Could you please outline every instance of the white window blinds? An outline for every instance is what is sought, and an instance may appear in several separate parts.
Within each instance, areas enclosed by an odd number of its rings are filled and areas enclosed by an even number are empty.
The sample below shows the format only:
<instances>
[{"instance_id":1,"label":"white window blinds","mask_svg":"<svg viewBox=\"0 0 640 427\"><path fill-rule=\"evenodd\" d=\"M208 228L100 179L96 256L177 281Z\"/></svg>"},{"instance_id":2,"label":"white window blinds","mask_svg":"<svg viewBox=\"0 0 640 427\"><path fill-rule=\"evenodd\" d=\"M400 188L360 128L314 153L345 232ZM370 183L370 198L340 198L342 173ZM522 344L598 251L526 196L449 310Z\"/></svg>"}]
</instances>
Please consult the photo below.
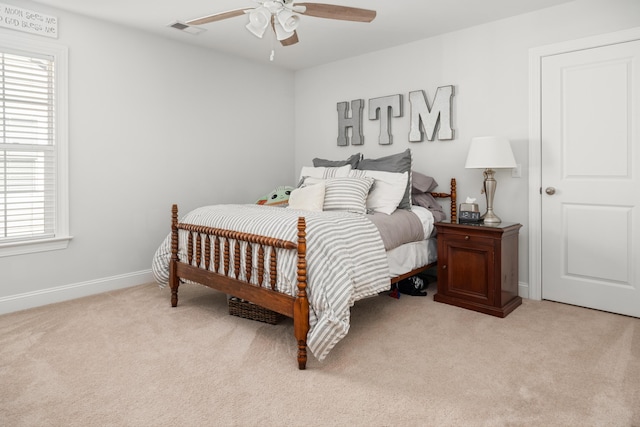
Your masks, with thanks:
<instances>
[{"instance_id":1,"label":"white window blinds","mask_svg":"<svg viewBox=\"0 0 640 427\"><path fill-rule=\"evenodd\" d=\"M56 162L54 78L55 60L51 57L0 51L0 243L55 237L56 215Z\"/></svg>"}]
</instances>

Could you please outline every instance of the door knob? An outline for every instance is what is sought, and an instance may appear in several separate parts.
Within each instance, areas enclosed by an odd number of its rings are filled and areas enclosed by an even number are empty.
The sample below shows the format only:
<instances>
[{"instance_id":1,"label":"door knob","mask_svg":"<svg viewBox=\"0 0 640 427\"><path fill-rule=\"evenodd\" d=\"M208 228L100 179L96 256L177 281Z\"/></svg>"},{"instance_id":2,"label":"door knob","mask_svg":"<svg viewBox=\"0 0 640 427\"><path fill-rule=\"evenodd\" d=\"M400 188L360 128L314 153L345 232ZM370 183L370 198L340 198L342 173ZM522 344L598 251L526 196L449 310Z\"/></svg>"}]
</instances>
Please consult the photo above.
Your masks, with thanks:
<instances>
[{"instance_id":1,"label":"door knob","mask_svg":"<svg viewBox=\"0 0 640 427\"><path fill-rule=\"evenodd\" d=\"M550 195L554 195L556 191L557 190L553 187L547 187L545 190L546 194Z\"/></svg>"}]
</instances>

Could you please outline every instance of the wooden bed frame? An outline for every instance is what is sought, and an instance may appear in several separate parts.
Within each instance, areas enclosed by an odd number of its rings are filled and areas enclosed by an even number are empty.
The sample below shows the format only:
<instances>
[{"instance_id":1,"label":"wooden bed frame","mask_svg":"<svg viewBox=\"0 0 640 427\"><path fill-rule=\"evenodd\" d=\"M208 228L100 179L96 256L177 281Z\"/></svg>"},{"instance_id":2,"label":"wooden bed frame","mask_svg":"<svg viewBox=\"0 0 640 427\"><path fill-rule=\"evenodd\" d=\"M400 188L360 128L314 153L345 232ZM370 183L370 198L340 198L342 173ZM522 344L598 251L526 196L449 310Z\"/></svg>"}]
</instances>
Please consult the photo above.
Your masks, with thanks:
<instances>
[{"instance_id":1,"label":"wooden bed frame","mask_svg":"<svg viewBox=\"0 0 640 427\"><path fill-rule=\"evenodd\" d=\"M172 208L171 255L169 277L172 307L176 307L178 302L178 290L181 280L192 281L248 301L285 316L293 318L294 332L298 347L297 357L299 370L305 369L307 358L307 334L309 330L309 303L307 298L306 225L304 217L299 217L297 225L297 242L288 241L240 232L182 223L178 222L178 207L174 204ZM292 296L276 291L277 275L277 250L269 250L270 256L265 260L265 247L297 251L297 296ZM456 195L456 180L452 178L450 193L431 193L434 198L451 198L451 221L455 222L457 218ZM178 256L178 238L179 230L188 231L187 260L181 261ZM253 245L258 245L258 285L251 284ZM435 262L390 279L390 285L422 272L436 264ZM233 262L235 266L230 276L230 240L247 243L245 254L241 252L239 244L234 244ZM239 279L241 261L247 267L245 273L246 281ZM270 283L264 283L265 272Z\"/></svg>"}]
</instances>

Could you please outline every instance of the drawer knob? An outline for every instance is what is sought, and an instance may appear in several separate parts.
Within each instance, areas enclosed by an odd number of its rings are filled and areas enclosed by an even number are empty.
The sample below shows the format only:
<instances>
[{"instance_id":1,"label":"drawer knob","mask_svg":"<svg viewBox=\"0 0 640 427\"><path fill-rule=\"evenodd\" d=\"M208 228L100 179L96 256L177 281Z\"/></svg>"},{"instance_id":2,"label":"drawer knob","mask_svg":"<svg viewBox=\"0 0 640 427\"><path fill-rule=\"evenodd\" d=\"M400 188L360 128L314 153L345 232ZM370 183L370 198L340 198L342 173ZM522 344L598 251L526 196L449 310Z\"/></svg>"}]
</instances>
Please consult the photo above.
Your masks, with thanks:
<instances>
[{"instance_id":1,"label":"drawer knob","mask_svg":"<svg viewBox=\"0 0 640 427\"><path fill-rule=\"evenodd\" d=\"M469 240L470 238L470 236L466 235L465 238L465 240Z\"/></svg>"},{"instance_id":2,"label":"drawer knob","mask_svg":"<svg viewBox=\"0 0 640 427\"><path fill-rule=\"evenodd\" d=\"M443 269L447 269L447 265L443 265L442 268Z\"/></svg>"}]
</instances>

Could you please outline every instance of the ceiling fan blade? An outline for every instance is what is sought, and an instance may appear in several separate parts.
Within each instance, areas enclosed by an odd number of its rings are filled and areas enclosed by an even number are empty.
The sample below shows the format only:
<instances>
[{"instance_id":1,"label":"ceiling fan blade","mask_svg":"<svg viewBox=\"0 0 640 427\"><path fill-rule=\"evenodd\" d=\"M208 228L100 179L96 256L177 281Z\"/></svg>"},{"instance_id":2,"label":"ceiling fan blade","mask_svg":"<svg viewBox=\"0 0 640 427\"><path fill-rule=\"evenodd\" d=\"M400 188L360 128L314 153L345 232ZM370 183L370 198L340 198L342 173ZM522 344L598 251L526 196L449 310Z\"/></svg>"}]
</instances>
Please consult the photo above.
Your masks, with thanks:
<instances>
[{"instance_id":1,"label":"ceiling fan blade","mask_svg":"<svg viewBox=\"0 0 640 427\"><path fill-rule=\"evenodd\" d=\"M376 16L376 11L372 10L350 7L319 3L306 3L295 3L295 6L303 6L307 9L300 13L304 15L330 19L344 20L348 21L365 22L371 22Z\"/></svg>"},{"instance_id":2,"label":"ceiling fan blade","mask_svg":"<svg viewBox=\"0 0 640 427\"><path fill-rule=\"evenodd\" d=\"M254 8L242 8L214 14L198 18L192 20L186 21L186 24L191 25L200 25L222 20L238 16L245 14L245 11L251 10Z\"/></svg>"},{"instance_id":3,"label":"ceiling fan blade","mask_svg":"<svg viewBox=\"0 0 640 427\"><path fill-rule=\"evenodd\" d=\"M284 46L289 46L298 43L299 41L296 30L291 37L280 41L281 45Z\"/></svg>"}]
</instances>

